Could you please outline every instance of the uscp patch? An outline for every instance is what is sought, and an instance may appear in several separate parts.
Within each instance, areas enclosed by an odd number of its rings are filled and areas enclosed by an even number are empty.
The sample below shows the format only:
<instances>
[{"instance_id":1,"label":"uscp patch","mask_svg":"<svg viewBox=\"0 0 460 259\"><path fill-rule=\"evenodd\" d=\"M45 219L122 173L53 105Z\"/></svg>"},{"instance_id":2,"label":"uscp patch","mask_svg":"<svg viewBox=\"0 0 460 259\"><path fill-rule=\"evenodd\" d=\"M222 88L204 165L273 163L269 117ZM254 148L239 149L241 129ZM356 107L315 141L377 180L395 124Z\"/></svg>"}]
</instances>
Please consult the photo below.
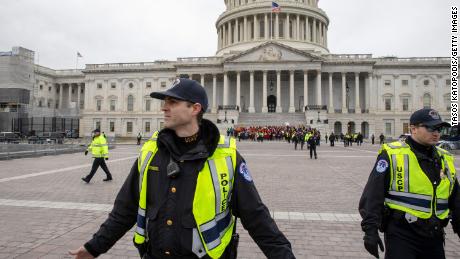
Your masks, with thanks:
<instances>
[{"instance_id":1,"label":"uscp patch","mask_svg":"<svg viewBox=\"0 0 460 259\"><path fill-rule=\"evenodd\" d=\"M376 167L376 171L380 173L382 173L386 171L389 165L387 161L383 159L381 159L377 162Z\"/></svg>"},{"instance_id":2,"label":"uscp patch","mask_svg":"<svg viewBox=\"0 0 460 259\"><path fill-rule=\"evenodd\" d=\"M239 174L248 182L252 182L253 180L251 176L247 166L245 162L242 162L240 165L239 170Z\"/></svg>"}]
</instances>

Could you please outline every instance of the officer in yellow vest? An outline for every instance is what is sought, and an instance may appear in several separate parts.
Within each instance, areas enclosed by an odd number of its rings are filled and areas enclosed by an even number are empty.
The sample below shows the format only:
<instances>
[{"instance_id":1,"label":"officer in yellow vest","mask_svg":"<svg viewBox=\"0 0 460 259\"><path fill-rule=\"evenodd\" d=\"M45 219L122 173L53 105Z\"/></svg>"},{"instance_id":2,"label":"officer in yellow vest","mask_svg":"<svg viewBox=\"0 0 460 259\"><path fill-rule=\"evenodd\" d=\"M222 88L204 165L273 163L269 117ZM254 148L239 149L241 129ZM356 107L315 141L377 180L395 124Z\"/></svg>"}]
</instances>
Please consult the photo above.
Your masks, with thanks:
<instances>
[{"instance_id":1,"label":"officer in yellow vest","mask_svg":"<svg viewBox=\"0 0 460 259\"><path fill-rule=\"evenodd\" d=\"M210 121L202 118L208 106L207 96L203 87L196 81L181 78L176 80L172 87L164 92L152 92L151 97L164 100L163 108L165 129L154 133L151 139L144 144L140 154L117 197L112 212L91 240L78 249L69 253L79 259L96 257L106 252L128 231L135 225L134 243L143 258L173 258L179 259L213 258L236 258L236 251L238 236L235 232L236 227L235 216L239 217L243 225L256 242L267 258L289 259L294 257L290 243L277 227L268 210L261 200L245 161L236 149L236 139L220 135L217 127Z\"/></svg>"},{"instance_id":2,"label":"officer in yellow vest","mask_svg":"<svg viewBox=\"0 0 460 259\"><path fill-rule=\"evenodd\" d=\"M105 136L100 134L100 130L98 129L93 131L94 134L93 139L87 150L84 152L86 156L90 150L94 159L91 171L87 176L82 178L83 182L89 183L99 167L100 166L106 174L106 178L102 181L110 181L113 179L111 174L105 162L109 158L108 154L108 146L107 141Z\"/></svg>"},{"instance_id":3,"label":"officer in yellow vest","mask_svg":"<svg viewBox=\"0 0 460 259\"><path fill-rule=\"evenodd\" d=\"M458 181L454 164L454 157L448 152L435 146L440 138L440 132L443 127L451 127L448 123L442 121L437 111L430 109L422 109L413 113L410 118L410 124L411 136L402 142L394 142L382 146L359 203L359 211L363 219L361 225L364 232L364 245L366 250L377 258L379 257L378 247L384 252L383 244L377 230L384 232L385 239L385 259L414 258L445 259L444 246L444 227L448 224L450 216L454 232L460 236L460 195Z\"/></svg>"}]
</instances>

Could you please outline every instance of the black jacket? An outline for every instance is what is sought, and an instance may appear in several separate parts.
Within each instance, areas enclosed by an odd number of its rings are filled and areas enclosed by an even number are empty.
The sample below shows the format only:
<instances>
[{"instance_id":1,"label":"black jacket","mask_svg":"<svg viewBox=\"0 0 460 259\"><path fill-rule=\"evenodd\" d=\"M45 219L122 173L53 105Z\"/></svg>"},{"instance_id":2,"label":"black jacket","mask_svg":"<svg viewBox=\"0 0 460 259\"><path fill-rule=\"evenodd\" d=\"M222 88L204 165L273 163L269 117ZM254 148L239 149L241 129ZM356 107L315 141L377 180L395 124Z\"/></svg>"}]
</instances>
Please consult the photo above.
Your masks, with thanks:
<instances>
[{"instance_id":1,"label":"black jacket","mask_svg":"<svg viewBox=\"0 0 460 259\"><path fill-rule=\"evenodd\" d=\"M383 151L378 157L361 197L359 204L359 211L363 219L361 223L363 232L374 231L381 227L384 211L384 200L390 185L390 170L389 165L383 172L379 172L376 168L379 161L384 160L390 165L388 153ZM431 181L433 185L438 185L440 181L440 173L441 163L440 158L435 150L435 147L426 147L419 144L409 136L406 141L416 156L421 168ZM452 225L455 233L460 233L460 194L458 181L456 178L452 194L449 198L449 207L452 217ZM424 229L415 229L415 232L423 234ZM411 227L418 228L417 224L410 224ZM405 223L405 218L401 220Z\"/></svg>"},{"instance_id":2,"label":"black jacket","mask_svg":"<svg viewBox=\"0 0 460 259\"><path fill-rule=\"evenodd\" d=\"M196 225L192 212L192 205L198 173L203 166L207 158L212 155L217 146L220 134L216 126L211 121L203 120L200 129L200 137L195 145L188 147L177 142L178 138L173 131L167 129L160 131L158 139L158 151L150 165L154 168L158 166L158 171L149 171L148 185L147 214L148 221L147 228L149 239L148 245L149 254L154 257L162 257L165 251L169 251L173 255L169 258L196 258L191 251L192 237L192 230ZM230 204L233 214L241 219L242 224L263 252L269 258L295 258L292 252L290 243L280 231L272 218L267 208L262 202L253 182L250 177L244 177L239 171L240 165L246 162L237 151L237 162L235 176L235 182ZM136 161L116 198L114 206L108 218L101 226L98 232L85 244L85 248L93 255L97 256L108 251L136 222L139 197L138 178L139 174ZM174 178L167 177L166 168L171 156L180 165L180 174ZM174 223L170 226L165 225L168 219ZM176 193L171 191L174 186Z\"/></svg>"}]
</instances>

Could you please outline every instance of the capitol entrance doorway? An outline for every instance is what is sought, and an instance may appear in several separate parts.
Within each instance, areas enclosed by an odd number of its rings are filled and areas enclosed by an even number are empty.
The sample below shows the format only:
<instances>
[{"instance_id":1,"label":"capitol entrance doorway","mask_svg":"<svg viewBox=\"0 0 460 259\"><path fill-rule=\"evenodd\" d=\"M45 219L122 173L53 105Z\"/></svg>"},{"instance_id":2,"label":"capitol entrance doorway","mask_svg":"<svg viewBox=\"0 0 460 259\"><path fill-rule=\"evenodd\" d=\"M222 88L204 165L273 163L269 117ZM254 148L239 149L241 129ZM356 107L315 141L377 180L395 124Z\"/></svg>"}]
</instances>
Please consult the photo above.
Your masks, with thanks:
<instances>
[{"instance_id":1,"label":"capitol entrance doorway","mask_svg":"<svg viewBox=\"0 0 460 259\"><path fill-rule=\"evenodd\" d=\"M272 95L271 95L267 97L267 101L268 111L270 113L274 113L276 110L276 96Z\"/></svg>"}]
</instances>

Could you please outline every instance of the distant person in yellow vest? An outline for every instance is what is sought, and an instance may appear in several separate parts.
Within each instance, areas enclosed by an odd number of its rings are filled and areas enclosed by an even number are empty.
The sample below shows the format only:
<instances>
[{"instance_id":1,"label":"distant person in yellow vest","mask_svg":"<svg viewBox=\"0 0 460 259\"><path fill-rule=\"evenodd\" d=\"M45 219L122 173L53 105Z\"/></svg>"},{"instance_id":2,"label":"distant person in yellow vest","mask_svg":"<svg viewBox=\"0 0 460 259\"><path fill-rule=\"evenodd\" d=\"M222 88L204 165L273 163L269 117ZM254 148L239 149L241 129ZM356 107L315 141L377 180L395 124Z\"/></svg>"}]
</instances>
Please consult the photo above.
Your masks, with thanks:
<instances>
[{"instance_id":1,"label":"distant person in yellow vest","mask_svg":"<svg viewBox=\"0 0 460 259\"><path fill-rule=\"evenodd\" d=\"M105 136L100 134L100 130L98 129L93 131L94 134L93 139L87 150L84 152L86 156L90 150L94 159L92 167L90 172L87 176L82 178L83 182L89 183L99 167L101 167L106 174L106 178L102 181L112 181L112 176L106 164L105 160L109 160L108 146L107 141Z\"/></svg>"},{"instance_id":2,"label":"distant person in yellow vest","mask_svg":"<svg viewBox=\"0 0 460 259\"><path fill-rule=\"evenodd\" d=\"M379 257L378 247L384 252L383 242L379 236L378 231L384 232L385 239L385 259L411 258L444 259L444 230L450 219L455 233L460 236L460 197L459 186L454 163L454 156L448 152L436 146L440 138L440 132L443 127L451 127L448 123L442 121L438 112L432 109L422 109L413 113L410 118L410 127L411 135L405 141L389 143L382 146L359 203L359 211L363 219L361 225L364 232L364 245L366 250L375 257Z\"/></svg>"},{"instance_id":3,"label":"distant person in yellow vest","mask_svg":"<svg viewBox=\"0 0 460 259\"><path fill-rule=\"evenodd\" d=\"M194 258L236 258L238 236L235 232L236 226L235 217L239 217L243 225L248 231L267 258L289 259L294 258L290 243L280 231L271 216L268 209L261 200L246 162L236 149L236 139L219 134L218 128L210 121L202 118L209 104L204 88L196 81L181 78L176 80L172 87L164 92L152 92L151 97L164 100L163 110L165 129L155 133L143 146L140 154L118 195L111 213L91 240L78 249L68 252L76 258L94 258L106 252L127 232L135 225L134 243L142 258Z\"/></svg>"}]
</instances>

